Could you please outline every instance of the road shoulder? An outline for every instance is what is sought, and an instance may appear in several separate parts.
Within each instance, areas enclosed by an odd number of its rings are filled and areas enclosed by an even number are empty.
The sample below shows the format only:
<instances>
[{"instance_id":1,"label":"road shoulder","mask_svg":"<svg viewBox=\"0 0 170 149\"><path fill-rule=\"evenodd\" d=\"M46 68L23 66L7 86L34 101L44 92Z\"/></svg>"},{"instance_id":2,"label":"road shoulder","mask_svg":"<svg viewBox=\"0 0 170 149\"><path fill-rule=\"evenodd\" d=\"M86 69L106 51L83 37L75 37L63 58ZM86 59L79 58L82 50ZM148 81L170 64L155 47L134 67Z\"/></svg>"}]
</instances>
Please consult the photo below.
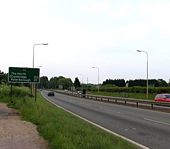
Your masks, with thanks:
<instances>
[{"instance_id":1,"label":"road shoulder","mask_svg":"<svg viewBox=\"0 0 170 149\"><path fill-rule=\"evenodd\" d=\"M36 129L36 125L33 125L32 123L21 120L19 113L14 109L8 108L5 103L0 103L0 148L7 149L31 149L48 149L48 143L41 137L39 135Z\"/></svg>"}]
</instances>

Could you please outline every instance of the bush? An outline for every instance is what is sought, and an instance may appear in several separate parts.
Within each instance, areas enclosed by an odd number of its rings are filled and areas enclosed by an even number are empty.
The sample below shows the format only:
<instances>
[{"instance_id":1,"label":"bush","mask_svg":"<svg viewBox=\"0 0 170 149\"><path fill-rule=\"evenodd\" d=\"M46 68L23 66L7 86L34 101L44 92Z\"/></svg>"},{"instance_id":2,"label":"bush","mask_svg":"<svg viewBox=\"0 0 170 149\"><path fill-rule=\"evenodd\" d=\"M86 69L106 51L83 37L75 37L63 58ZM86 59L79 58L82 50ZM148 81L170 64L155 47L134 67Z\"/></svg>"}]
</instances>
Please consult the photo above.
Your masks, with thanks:
<instances>
[{"instance_id":1,"label":"bush","mask_svg":"<svg viewBox=\"0 0 170 149\"><path fill-rule=\"evenodd\" d=\"M5 98L7 96L9 96L10 90L10 88L8 86L4 85L0 85L0 98L1 100Z\"/></svg>"}]
</instances>

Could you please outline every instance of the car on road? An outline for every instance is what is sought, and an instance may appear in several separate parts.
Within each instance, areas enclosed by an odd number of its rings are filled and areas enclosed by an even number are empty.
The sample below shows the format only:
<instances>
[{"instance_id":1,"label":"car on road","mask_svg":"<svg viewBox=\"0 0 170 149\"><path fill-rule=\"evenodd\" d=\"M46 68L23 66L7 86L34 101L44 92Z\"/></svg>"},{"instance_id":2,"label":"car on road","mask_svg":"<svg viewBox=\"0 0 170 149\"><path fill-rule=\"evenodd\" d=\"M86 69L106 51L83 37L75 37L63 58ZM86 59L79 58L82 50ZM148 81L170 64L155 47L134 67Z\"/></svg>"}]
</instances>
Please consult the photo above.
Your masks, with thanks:
<instances>
[{"instance_id":1,"label":"car on road","mask_svg":"<svg viewBox=\"0 0 170 149\"><path fill-rule=\"evenodd\" d=\"M48 96L55 96L54 92L50 91L52 92L48 92Z\"/></svg>"},{"instance_id":2,"label":"car on road","mask_svg":"<svg viewBox=\"0 0 170 149\"><path fill-rule=\"evenodd\" d=\"M170 102L170 94L157 94L154 99L154 101L159 102Z\"/></svg>"},{"instance_id":3,"label":"car on road","mask_svg":"<svg viewBox=\"0 0 170 149\"><path fill-rule=\"evenodd\" d=\"M77 91L77 94L81 95L83 93L81 91Z\"/></svg>"}]
</instances>

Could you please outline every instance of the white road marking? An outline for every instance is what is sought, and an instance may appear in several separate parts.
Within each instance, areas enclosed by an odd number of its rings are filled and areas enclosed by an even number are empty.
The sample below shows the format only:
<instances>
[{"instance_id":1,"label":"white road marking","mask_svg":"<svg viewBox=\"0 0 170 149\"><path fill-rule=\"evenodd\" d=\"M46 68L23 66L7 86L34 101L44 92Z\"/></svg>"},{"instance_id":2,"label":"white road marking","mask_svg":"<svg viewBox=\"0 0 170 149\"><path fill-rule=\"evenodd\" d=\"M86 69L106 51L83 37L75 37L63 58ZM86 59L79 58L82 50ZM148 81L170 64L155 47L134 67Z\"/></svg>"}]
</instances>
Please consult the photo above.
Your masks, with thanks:
<instances>
[{"instance_id":1,"label":"white road marking","mask_svg":"<svg viewBox=\"0 0 170 149\"><path fill-rule=\"evenodd\" d=\"M136 128L132 128L132 130L136 130Z\"/></svg>"},{"instance_id":2,"label":"white road marking","mask_svg":"<svg viewBox=\"0 0 170 149\"><path fill-rule=\"evenodd\" d=\"M146 118L144 118L144 120L156 123L166 125L170 126L170 124L165 122L157 121L152 119Z\"/></svg>"},{"instance_id":3,"label":"white road marking","mask_svg":"<svg viewBox=\"0 0 170 149\"><path fill-rule=\"evenodd\" d=\"M124 131L128 131L128 129L124 129Z\"/></svg>"},{"instance_id":4,"label":"white road marking","mask_svg":"<svg viewBox=\"0 0 170 149\"><path fill-rule=\"evenodd\" d=\"M59 108L62 109L67 112L85 121L103 130L116 136L129 142L137 146L142 149L151 149L147 147L134 141L129 139L125 137L110 130L99 125L84 118L68 110L64 108L49 100L49 99L42 95L45 99L49 102L53 104ZM40 93L42 94L42 92Z\"/></svg>"}]
</instances>

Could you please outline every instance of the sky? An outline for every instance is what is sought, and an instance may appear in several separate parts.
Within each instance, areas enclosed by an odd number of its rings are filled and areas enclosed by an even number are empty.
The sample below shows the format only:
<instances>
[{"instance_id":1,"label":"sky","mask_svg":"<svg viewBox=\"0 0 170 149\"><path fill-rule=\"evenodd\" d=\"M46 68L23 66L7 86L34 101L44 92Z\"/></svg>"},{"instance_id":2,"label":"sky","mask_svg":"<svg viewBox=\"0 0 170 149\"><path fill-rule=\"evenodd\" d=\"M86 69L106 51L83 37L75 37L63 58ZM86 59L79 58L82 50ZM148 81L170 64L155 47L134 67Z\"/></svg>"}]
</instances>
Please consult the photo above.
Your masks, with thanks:
<instances>
[{"instance_id":1,"label":"sky","mask_svg":"<svg viewBox=\"0 0 170 149\"><path fill-rule=\"evenodd\" d=\"M134 79L146 79L146 67L147 57L145 52L138 52L135 50L142 50L148 53L149 70L148 68L149 79L163 79L169 82L170 74L170 16L170 0L82 0L6 0L0 2L0 71L8 72L9 67L33 67L33 44L48 43L48 45L35 45L34 52L35 67L40 68L41 76L47 76L50 78L56 76L63 76L74 80L76 76L84 83L97 83L98 69L99 67L99 82L101 83L107 79L123 79L127 80Z\"/></svg>"}]
</instances>

